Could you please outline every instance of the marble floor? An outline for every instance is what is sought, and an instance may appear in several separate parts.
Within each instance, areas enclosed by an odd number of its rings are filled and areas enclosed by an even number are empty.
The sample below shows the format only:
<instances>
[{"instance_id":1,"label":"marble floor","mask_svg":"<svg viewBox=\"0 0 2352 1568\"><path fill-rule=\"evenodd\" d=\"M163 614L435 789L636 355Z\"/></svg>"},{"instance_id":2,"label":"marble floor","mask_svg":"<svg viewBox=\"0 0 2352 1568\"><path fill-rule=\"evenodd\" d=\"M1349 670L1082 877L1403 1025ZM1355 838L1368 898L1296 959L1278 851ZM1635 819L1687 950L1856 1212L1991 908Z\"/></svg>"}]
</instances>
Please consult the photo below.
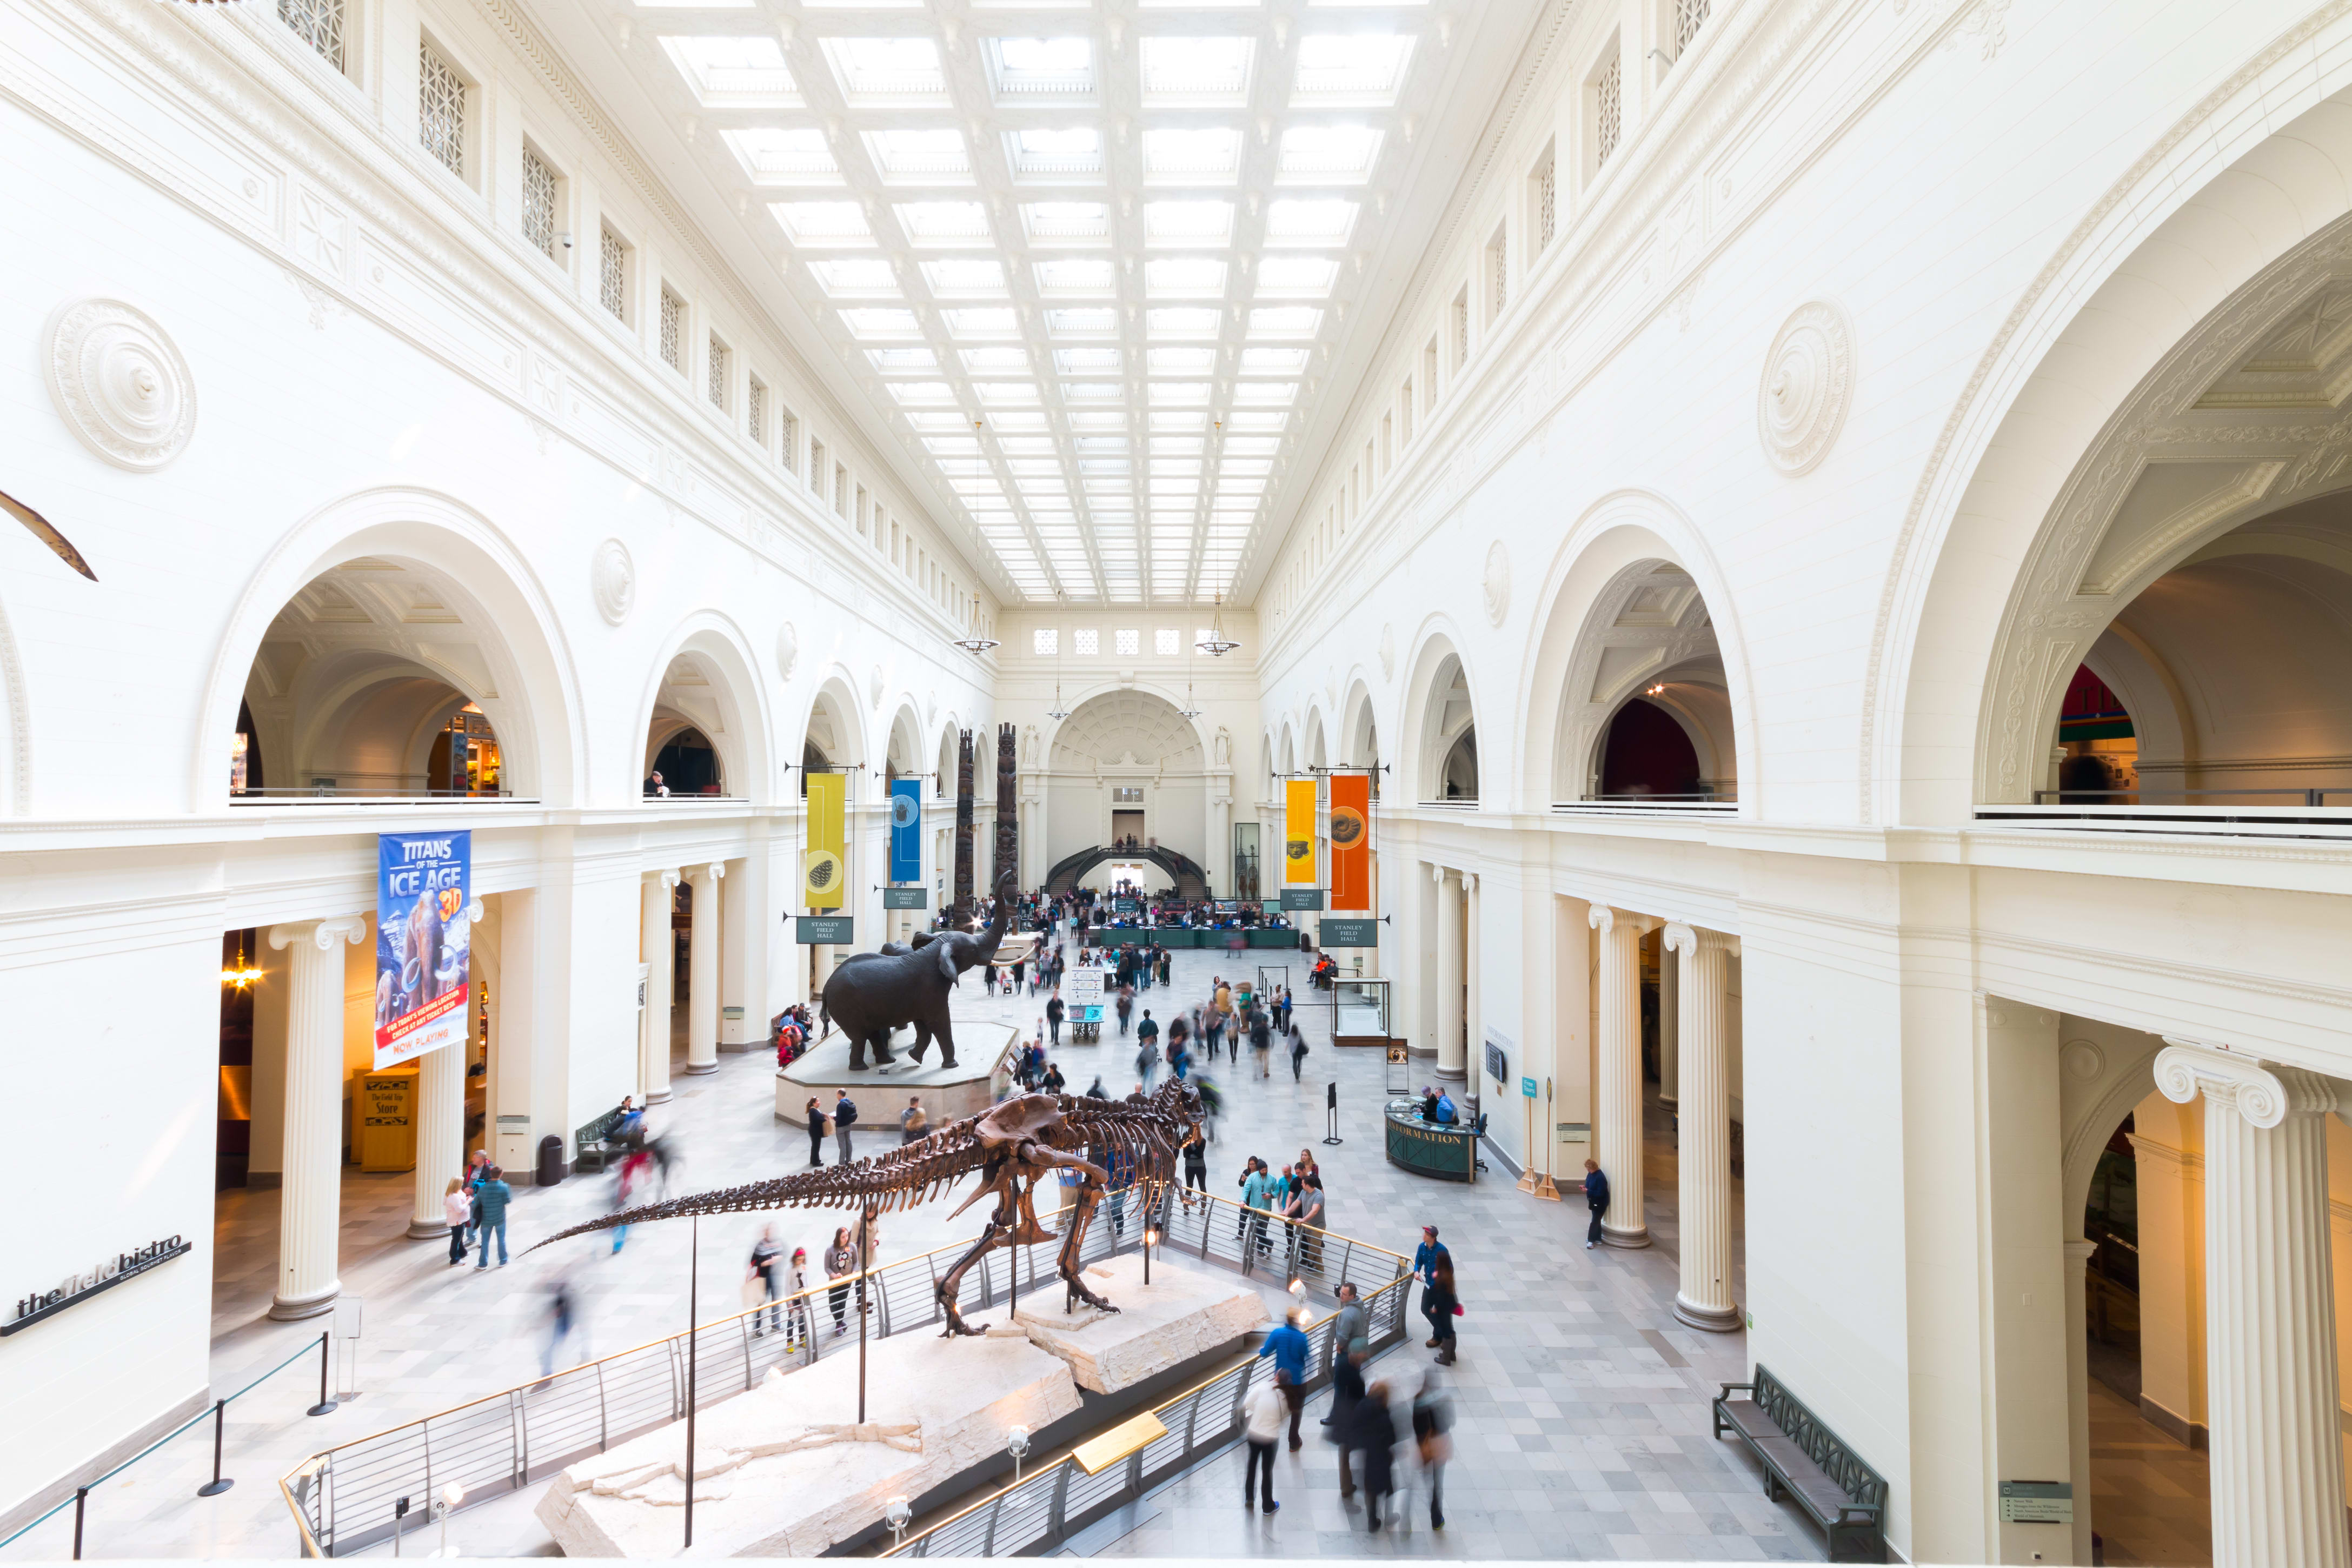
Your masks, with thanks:
<instances>
[{"instance_id":1,"label":"marble floor","mask_svg":"<svg viewBox=\"0 0 2352 1568\"><path fill-rule=\"evenodd\" d=\"M2208 1454L2186 1447L2143 1417L2136 1406L2095 1377L2089 1381L2092 1514L2103 1564L2159 1565L2163 1568L2204 1568L2212 1563Z\"/></svg>"},{"instance_id":2,"label":"marble floor","mask_svg":"<svg viewBox=\"0 0 2352 1568\"><path fill-rule=\"evenodd\" d=\"M1423 1222L1438 1224L1456 1259L1465 1305L1460 1359L1447 1384L1459 1416L1444 1538L1415 1530L1370 1539L1339 1507L1331 1451L1318 1443L1280 1461L1284 1512L1269 1522L1239 1510L1238 1452L1211 1459L1127 1519L1089 1532L1074 1548L1113 1554L1223 1555L1329 1554L1736 1560L1822 1558L1822 1537L1787 1505L1767 1503L1745 1451L1708 1436L1707 1402L1717 1384L1743 1374L1744 1336L1698 1333L1676 1322L1671 1119L1654 1105L1649 1123L1648 1219L1657 1244L1643 1251L1583 1250L1581 1205L1541 1203L1517 1192L1500 1167L1474 1187L1424 1181L1386 1163L1379 1133L1384 1066L1378 1053L1329 1047L1328 1006L1302 1005L1299 1017L1313 1047L1301 1079L1202 1063L1227 1092L1212 1168L1213 1190L1233 1194L1245 1153L1279 1164L1311 1146L1325 1171L1334 1229L1410 1253ZM594 1237L520 1257L531 1239L610 1207L612 1181L584 1174L551 1190L520 1188L510 1224L515 1262L486 1271L447 1266L446 1242L405 1239L410 1178L344 1173L341 1277L364 1307L349 1399L325 1418L301 1415L317 1393L315 1355L229 1406L226 1469L239 1484L222 1498L194 1499L210 1462L209 1426L196 1428L91 1494L85 1553L92 1557L294 1556L298 1542L275 1479L308 1454L536 1377L541 1368L551 1279L568 1271L586 1306L584 1325L558 1364L616 1352L687 1326L690 1233L685 1226L638 1226L619 1254ZM677 1051L677 1099L655 1116L685 1150L684 1191L801 1168L806 1134L773 1120L772 1058L723 1057L717 1073L687 1078ZM320 1324L274 1324L265 1317L278 1241L276 1193L224 1193L217 1206L214 1384L226 1392L318 1337ZM457 1516L450 1533L466 1555L520 1555L551 1551L523 1493ZM705 1319L731 1312L759 1218L733 1216L702 1227L698 1282ZM971 1216L948 1221L958 1194L887 1222L884 1256L902 1257L970 1238ZM1114 1091L1133 1083L1135 1043L1110 1030L1103 1043L1055 1053L1075 1088L1100 1074ZM1164 1020L1166 1001L1196 1002L1232 963L1224 953L1178 952L1174 984L1139 999ZM62 1558L70 1546L70 1511L0 1551L0 1558ZM958 1016L1034 1022L1043 999L980 997L968 980ZM788 1211L774 1217L780 1239L820 1254L835 1217ZM1429 1359L1416 1342L1382 1359L1383 1373L1407 1387ZM1325 1148L1325 1084L1337 1082L1342 1144ZM859 1101L868 1118L898 1109L879 1091ZM896 1142L891 1129L856 1135L861 1146Z\"/></svg>"}]
</instances>

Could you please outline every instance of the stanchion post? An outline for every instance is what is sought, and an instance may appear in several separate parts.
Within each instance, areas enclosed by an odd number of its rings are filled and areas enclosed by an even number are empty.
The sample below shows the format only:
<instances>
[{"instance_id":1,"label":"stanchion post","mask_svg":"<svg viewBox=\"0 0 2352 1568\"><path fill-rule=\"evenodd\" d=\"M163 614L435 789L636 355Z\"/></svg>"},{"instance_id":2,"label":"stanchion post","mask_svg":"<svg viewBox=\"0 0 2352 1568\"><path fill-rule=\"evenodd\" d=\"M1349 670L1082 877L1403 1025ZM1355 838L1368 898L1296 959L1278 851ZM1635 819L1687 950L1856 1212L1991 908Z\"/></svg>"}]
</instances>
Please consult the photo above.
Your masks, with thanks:
<instances>
[{"instance_id":1,"label":"stanchion post","mask_svg":"<svg viewBox=\"0 0 2352 1568\"><path fill-rule=\"evenodd\" d=\"M85 1505L89 1489L86 1485L76 1488L72 1559L79 1562L82 1557Z\"/></svg>"},{"instance_id":2,"label":"stanchion post","mask_svg":"<svg viewBox=\"0 0 2352 1568\"><path fill-rule=\"evenodd\" d=\"M684 1532L684 1548L691 1548L694 1508L697 1385L698 1371L697 1342L698 1310L698 1215L692 1219L689 1286L689 1332L688 1338L687 1415Z\"/></svg>"},{"instance_id":3,"label":"stanchion post","mask_svg":"<svg viewBox=\"0 0 2352 1568\"><path fill-rule=\"evenodd\" d=\"M323 1416L338 1409L337 1402L330 1397L329 1389L331 1346L331 1332L322 1331L320 1339L320 1400L306 1412L310 1416Z\"/></svg>"},{"instance_id":4,"label":"stanchion post","mask_svg":"<svg viewBox=\"0 0 2352 1568\"><path fill-rule=\"evenodd\" d=\"M215 1400L215 1458L212 1480L198 1489L196 1496L208 1498L226 1492L235 1485L234 1480L222 1478L223 1445L226 1398Z\"/></svg>"},{"instance_id":5,"label":"stanchion post","mask_svg":"<svg viewBox=\"0 0 2352 1568\"><path fill-rule=\"evenodd\" d=\"M1337 1084L1336 1080L1327 1083L1327 1135L1321 1142L1326 1145L1339 1145L1345 1141L1338 1135Z\"/></svg>"}]
</instances>

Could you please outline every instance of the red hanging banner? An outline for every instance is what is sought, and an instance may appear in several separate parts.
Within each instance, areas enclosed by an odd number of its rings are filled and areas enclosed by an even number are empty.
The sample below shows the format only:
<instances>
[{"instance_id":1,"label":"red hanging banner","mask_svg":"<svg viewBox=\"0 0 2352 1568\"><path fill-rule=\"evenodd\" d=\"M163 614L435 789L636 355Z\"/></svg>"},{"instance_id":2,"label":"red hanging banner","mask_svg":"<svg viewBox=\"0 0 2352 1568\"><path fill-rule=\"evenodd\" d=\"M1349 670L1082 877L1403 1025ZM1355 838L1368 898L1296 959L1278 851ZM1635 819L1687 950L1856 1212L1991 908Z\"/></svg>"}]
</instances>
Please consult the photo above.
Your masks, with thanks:
<instances>
[{"instance_id":1,"label":"red hanging banner","mask_svg":"<svg viewBox=\"0 0 2352 1568\"><path fill-rule=\"evenodd\" d=\"M1329 798L1330 891L1328 908L1336 911L1370 911L1372 886L1370 834L1370 774L1333 773L1328 778Z\"/></svg>"}]
</instances>

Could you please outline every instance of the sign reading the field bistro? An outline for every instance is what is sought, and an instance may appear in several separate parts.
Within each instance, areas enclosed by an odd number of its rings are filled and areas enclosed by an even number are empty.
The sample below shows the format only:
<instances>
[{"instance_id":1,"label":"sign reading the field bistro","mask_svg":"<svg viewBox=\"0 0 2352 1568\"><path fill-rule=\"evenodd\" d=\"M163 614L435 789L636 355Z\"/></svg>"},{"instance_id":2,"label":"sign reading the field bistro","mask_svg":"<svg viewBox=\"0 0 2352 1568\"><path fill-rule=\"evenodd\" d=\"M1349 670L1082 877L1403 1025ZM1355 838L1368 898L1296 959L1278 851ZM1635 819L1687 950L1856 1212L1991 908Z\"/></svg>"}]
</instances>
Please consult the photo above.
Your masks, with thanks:
<instances>
[{"instance_id":1,"label":"sign reading the field bistro","mask_svg":"<svg viewBox=\"0 0 2352 1568\"><path fill-rule=\"evenodd\" d=\"M883 889L883 909L897 910L919 910L927 909L928 889L920 887L889 887Z\"/></svg>"},{"instance_id":2,"label":"sign reading the field bistro","mask_svg":"<svg viewBox=\"0 0 2352 1568\"><path fill-rule=\"evenodd\" d=\"M11 1321L0 1325L0 1338L14 1333L115 1285L191 1251L193 1247L177 1234L94 1265L90 1270L67 1278L49 1290L32 1293L16 1300Z\"/></svg>"},{"instance_id":3,"label":"sign reading the field bistro","mask_svg":"<svg viewBox=\"0 0 2352 1568\"><path fill-rule=\"evenodd\" d=\"M1379 946L1379 921L1370 918L1354 919L1328 916L1322 921L1318 945L1326 948L1370 948Z\"/></svg>"},{"instance_id":4,"label":"sign reading the field bistro","mask_svg":"<svg viewBox=\"0 0 2352 1568\"><path fill-rule=\"evenodd\" d=\"M817 944L849 945L854 943L854 916L802 916L794 918L795 943L807 945Z\"/></svg>"},{"instance_id":5,"label":"sign reading the field bistro","mask_svg":"<svg viewBox=\"0 0 2352 1568\"><path fill-rule=\"evenodd\" d=\"M1319 911L1323 907L1323 890L1318 888L1285 888L1280 890L1280 908L1286 911Z\"/></svg>"}]
</instances>

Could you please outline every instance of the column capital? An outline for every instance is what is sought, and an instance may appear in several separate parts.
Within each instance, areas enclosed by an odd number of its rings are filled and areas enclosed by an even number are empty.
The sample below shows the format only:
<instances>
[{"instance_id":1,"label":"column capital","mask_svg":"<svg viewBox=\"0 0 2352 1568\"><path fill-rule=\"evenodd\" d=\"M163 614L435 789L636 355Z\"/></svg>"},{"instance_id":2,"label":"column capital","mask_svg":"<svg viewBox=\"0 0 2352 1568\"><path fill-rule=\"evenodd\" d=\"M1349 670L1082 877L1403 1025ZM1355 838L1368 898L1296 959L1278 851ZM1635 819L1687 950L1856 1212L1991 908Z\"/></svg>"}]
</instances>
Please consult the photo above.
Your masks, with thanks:
<instances>
[{"instance_id":1,"label":"column capital","mask_svg":"<svg viewBox=\"0 0 2352 1568\"><path fill-rule=\"evenodd\" d=\"M1460 874L1465 892L1474 892L1477 890L1479 882L1478 873L1466 871Z\"/></svg>"},{"instance_id":2,"label":"column capital","mask_svg":"<svg viewBox=\"0 0 2352 1568\"><path fill-rule=\"evenodd\" d=\"M368 921L364 915L353 914L315 921L288 922L271 926L268 939L271 947L282 950L307 941L321 952L331 952L339 940L355 944L364 940L368 931Z\"/></svg>"},{"instance_id":3,"label":"column capital","mask_svg":"<svg viewBox=\"0 0 2352 1568\"><path fill-rule=\"evenodd\" d=\"M1594 930L1605 935L1610 934L1616 926L1622 925L1637 937L1655 929L1662 923L1655 918L1636 913L1595 901L1589 906L1589 925Z\"/></svg>"},{"instance_id":4,"label":"column capital","mask_svg":"<svg viewBox=\"0 0 2352 1568\"><path fill-rule=\"evenodd\" d=\"M703 866L688 868L687 875L689 881L705 881L723 879L725 870L724 862L711 862Z\"/></svg>"},{"instance_id":5,"label":"column capital","mask_svg":"<svg viewBox=\"0 0 2352 1568\"><path fill-rule=\"evenodd\" d=\"M682 879L680 872L674 867L642 873L643 879L649 884L656 882L666 889L675 889Z\"/></svg>"},{"instance_id":6,"label":"column capital","mask_svg":"<svg viewBox=\"0 0 2352 1568\"><path fill-rule=\"evenodd\" d=\"M1663 943L1667 952L1678 953L1694 953L1703 949L1735 953L1738 952L1739 941L1738 937L1685 921L1668 920L1664 926Z\"/></svg>"},{"instance_id":7,"label":"column capital","mask_svg":"<svg viewBox=\"0 0 2352 1568\"><path fill-rule=\"evenodd\" d=\"M2338 1110L2342 1096L2335 1080L2300 1068L2265 1066L2257 1058L2205 1044L2166 1037L2168 1043L2154 1063L2156 1087L2175 1103L2188 1103L2201 1092L2215 1105L2234 1108L2252 1128L2277 1128L2291 1114L2322 1114Z\"/></svg>"},{"instance_id":8,"label":"column capital","mask_svg":"<svg viewBox=\"0 0 2352 1568\"><path fill-rule=\"evenodd\" d=\"M1433 883L1442 886L1449 873L1449 868L1440 864L1432 863L1430 868Z\"/></svg>"}]
</instances>

